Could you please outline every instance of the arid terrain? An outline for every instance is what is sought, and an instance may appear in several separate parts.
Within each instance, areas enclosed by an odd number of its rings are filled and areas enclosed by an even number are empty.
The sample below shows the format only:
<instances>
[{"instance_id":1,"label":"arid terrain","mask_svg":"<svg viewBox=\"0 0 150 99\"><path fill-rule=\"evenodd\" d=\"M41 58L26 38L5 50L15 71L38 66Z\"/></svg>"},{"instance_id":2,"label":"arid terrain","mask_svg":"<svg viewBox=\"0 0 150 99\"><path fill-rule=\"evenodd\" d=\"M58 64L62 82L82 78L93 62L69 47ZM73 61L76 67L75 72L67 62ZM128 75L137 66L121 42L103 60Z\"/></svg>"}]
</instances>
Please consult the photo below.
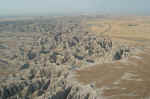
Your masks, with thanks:
<instances>
[{"instance_id":1,"label":"arid terrain","mask_svg":"<svg viewBox=\"0 0 150 99\"><path fill-rule=\"evenodd\" d=\"M99 16L88 16L83 15L79 16L50 17L6 18L0 18L0 99L149 99L150 97L150 78L149 80L150 72L150 27L150 17L146 16L111 17Z\"/></svg>"},{"instance_id":2,"label":"arid terrain","mask_svg":"<svg viewBox=\"0 0 150 99\"><path fill-rule=\"evenodd\" d=\"M150 23L150 17L120 17L122 18L108 19L104 19L100 20L100 19L88 21L87 23L92 33L95 33L96 35L107 36L111 37L113 41L120 43L139 49L139 52L132 56L130 56L126 59L119 61L114 62L112 63L96 64L95 66L81 70L77 71L77 79L84 84L94 83L97 87L103 90L103 95L107 97L109 98L107 99L147 99L150 95L149 90L150 92L150 78L149 80L150 72L149 73L150 65L150 32L150 26L149 21Z\"/></svg>"}]
</instances>

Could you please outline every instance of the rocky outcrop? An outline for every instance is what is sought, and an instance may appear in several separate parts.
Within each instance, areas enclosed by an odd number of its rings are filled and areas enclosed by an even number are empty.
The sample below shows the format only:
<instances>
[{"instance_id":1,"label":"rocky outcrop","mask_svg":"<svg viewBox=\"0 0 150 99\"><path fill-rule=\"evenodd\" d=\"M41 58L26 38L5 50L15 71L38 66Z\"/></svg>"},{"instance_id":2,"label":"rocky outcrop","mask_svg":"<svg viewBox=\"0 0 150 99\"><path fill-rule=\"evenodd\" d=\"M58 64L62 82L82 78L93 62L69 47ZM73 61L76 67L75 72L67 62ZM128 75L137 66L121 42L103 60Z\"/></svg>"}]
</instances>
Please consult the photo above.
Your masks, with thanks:
<instances>
[{"instance_id":1,"label":"rocky outcrop","mask_svg":"<svg viewBox=\"0 0 150 99\"><path fill-rule=\"evenodd\" d=\"M115 52L114 56L114 60L119 60L123 58L128 57L128 56L130 52L130 51L129 47L121 47Z\"/></svg>"},{"instance_id":2,"label":"rocky outcrop","mask_svg":"<svg viewBox=\"0 0 150 99\"><path fill-rule=\"evenodd\" d=\"M11 57L11 61L6 61L0 58L0 63L18 66L18 70L14 73L9 75L2 81L0 81L0 99L105 99L101 95L100 91L94 87L89 85L82 85L76 81L74 71L83 67L87 67L87 64L92 64L108 62L118 60L128 56L130 52L130 48L126 47L122 47L118 48L110 38L106 37L96 36L86 31L80 23L80 19L74 19L74 21L67 19L57 19L59 20L54 19L55 21L50 24L48 19L47 21L42 23L37 22L34 27L34 25L28 27L27 31L37 32L38 33L33 35L33 37L28 36L30 33L27 36L28 39L23 39L22 41L18 41L17 48L12 51L10 53L14 52ZM19 26L19 28L23 28ZM21 31L25 31L24 29ZM37 35L39 33L41 34Z\"/></svg>"}]
</instances>

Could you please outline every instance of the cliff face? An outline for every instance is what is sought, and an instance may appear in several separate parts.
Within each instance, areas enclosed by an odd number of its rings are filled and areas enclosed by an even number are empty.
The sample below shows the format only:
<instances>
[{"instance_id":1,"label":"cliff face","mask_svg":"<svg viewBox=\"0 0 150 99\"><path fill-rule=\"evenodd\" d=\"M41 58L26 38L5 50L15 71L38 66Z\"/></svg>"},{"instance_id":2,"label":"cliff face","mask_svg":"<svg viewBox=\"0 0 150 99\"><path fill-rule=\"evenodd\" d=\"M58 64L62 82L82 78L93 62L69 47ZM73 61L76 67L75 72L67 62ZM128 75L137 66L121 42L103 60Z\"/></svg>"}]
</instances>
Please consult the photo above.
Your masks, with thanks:
<instances>
[{"instance_id":1,"label":"cliff face","mask_svg":"<svg viewBox=\"0 0 150 99\"><path fill-rule=\"evenodd\" d=\"M17 39L16 49L13 49L14 53L10 55L12 55L10 59L10 65L15 64L18 71L14 73L7 76L0 81L0 99L105 99L101 95L101 91L95 88L94 85L88 85L86 86L79 83L74 77L75 76L74 71L78 69L84 68L89 65L98 63L109 62L122 59L122 58L127 57L130 52L130 48L126 47L120 47L116 46L114 42L110 38L106 37L99 37L92 35L84 29L79 20L72 19L68 20L68 19L63 20L59 21L53 22L52 29L51 27L49 32L49 26L52 26L47 23L41 25L32 23L33 28L41 27L41 32L36 35L29 36L29 34L18 34L21 39ZM25 26L32 26L26 23L25 24L21 28L23 28ZM20 26L16 25L16 27L20 28ZM5 64L4 60L1 62ZM38 31L33 31L36 32Z\"/></svg>"}]
</instances>

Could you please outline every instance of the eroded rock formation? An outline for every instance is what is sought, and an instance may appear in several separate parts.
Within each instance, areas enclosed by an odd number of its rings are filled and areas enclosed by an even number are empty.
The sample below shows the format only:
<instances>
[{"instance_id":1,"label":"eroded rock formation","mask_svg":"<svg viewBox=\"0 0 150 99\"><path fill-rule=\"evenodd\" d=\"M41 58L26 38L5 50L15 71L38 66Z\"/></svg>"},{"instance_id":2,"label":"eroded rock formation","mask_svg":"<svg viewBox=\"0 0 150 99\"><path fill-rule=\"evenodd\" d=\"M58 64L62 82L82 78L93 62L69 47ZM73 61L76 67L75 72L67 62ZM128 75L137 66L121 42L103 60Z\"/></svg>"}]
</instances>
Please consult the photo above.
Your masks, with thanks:
<instances>
[{"instance_id":1,"label":"eroded rock formation","mask_svg":"<svg viewBox=\"0 0 150 99\"><path fill-rule=\"evenodd\" d=\"M12 55L13 57L12 61L17 63L15 65L19 67L17 72L9 75L0 82L0 99L103 99L103 97L99 94L102 93L95 88L90 86L91 85L84 86L80 84L75 80L74 75L74 70L81 68L88 64L94 64L103 62L108 61L113 61L113 59L118 60L122 59L123 57L127 57L129 52L130 52L130 48L120 48L114 51L117 47L110 38L96 36L84 30L79 20L68 21L68 19L61 19L61 21L55 22L46 21L46 23L36 24L32 26L30 25L35 23L33 21L29 24L23 24L22 27L18 25L19 31L41 32L39 35L34 35L30 40L20 41L16 47L15 53ZM10 64L8 63L0 59L0 63ZM24 28L25 26L29 26L28 28ZM8 31L12 29L11 26ZM12 30L17 31L16 29ZM16 27L18 26L15 24Z\"/></svg>"}]
</instances>

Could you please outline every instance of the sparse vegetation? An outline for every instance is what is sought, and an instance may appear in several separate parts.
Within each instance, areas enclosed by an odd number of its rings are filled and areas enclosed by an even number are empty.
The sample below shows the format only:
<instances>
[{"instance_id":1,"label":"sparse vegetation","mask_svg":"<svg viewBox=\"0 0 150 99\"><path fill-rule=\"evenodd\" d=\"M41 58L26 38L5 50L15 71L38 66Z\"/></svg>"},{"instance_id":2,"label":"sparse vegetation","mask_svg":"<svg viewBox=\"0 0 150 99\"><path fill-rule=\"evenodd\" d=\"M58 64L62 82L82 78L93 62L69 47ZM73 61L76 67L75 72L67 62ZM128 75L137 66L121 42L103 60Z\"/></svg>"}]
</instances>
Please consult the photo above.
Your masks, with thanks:
<instances>
[{"instance_id":1,"label":"sparse vegetation","mask_svg":"<svg viewBox=\"0 0 150 99\"><path fill-rule=\"evenodd\" d=\"M104 83L100 83L100 87L98 85L90 84L98 80L92 76L98 77L105 76L105 73L109 72L108 74L112 73L113 74L108 76L110 82L114 81L112 75L118 73L112 69L113 63L120 62L131 57L130 55L135 55L137 47L133 45L140 41L137 38L141 36L138 31L136 33L136 29L132 34L130 30L126 30L127 26L134 26L138 27L144 25L139 25L127 23L119 22L115 23L114 19L110 19L99 21L92 21L96 18L88 16L77 16L75 17L71 16L69 17L45 18L27 20L5 21L0 21L0 68L1 70L10 68L10 70L6 71L5 76L3 76L4 72L0 71L0 85L0 99L26 99L77 99L76 97L80 97L78 99L99 99L99 97L103 97L100 92L97 88L102 88ZM87 73L83 71L90 68L89 67L96 64L101 64L99 69L90 69ZM103 82L107 81L107 77L99 79ZM91 85L83 85L79 82L83 82ZM129 35L125 36L124 32L129 32ZM80 74L80 77L76 79L76 75ZM123 29L123 32L116 27L120 25L119 29ZM106 64L111 63L109 68ZM135 40L132 39L134 34L135 36ZM141 43L142 42L138 43L138 48ZM117 78L120 74L119 70L119 75L115 75ZM130 44L131 41L135 43ZM144 37L147 38L149 41L149 37ZM147 31L149 30L146 26ZM91 76L92 78L92 82L91 81ZM130 38L126 37L129 36Z\"/></svg>"}]
</instances>

